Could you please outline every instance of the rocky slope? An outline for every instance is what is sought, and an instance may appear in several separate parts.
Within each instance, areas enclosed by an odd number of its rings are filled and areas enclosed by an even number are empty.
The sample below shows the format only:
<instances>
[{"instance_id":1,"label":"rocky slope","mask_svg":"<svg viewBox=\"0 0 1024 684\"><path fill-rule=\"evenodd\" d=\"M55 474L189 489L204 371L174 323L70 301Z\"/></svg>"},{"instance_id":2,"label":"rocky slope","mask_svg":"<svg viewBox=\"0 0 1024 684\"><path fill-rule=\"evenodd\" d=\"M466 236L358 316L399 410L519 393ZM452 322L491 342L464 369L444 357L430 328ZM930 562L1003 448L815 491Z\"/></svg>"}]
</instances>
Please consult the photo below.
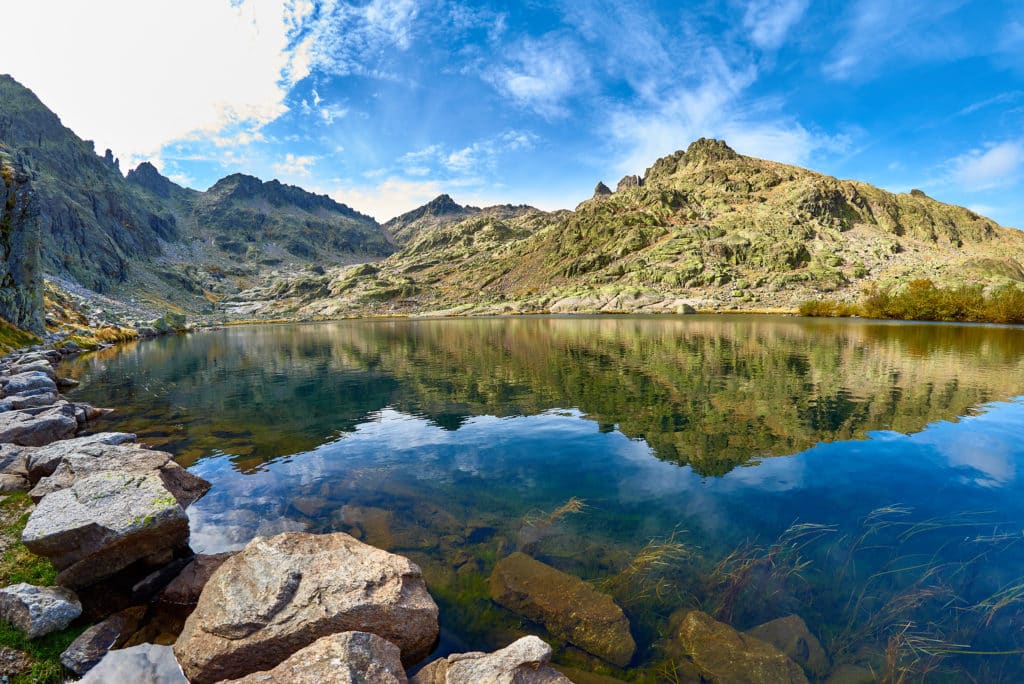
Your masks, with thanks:
<instances>
[{"instance_id":1,"label":"rocky slope","mask_svg":"<svg viewBox=\"0 0 1024 684\"><path fill-rule=\"evenodd\" d=\"M92 143L79 138L29 90L7 75L0 75L0 153L5 159L4 220L15 209L27 219L29 207L39 230L39 265L33 265L33 255L16 243L8 274L19 269L40 283L44 274L75 289L82 288L123 300L128 307L159 313L170 308L193 314L212 313L219 298L260 282L276 269L295 270L378 259L395 250L376 221L332 200L276 181L265 182L238 173L223 179L204 193L180 187L160 174L152 164L144 163L124 177L112 152L97 156ZM41 317L28 301L17 300L4 317L41 324ZM29 205L20 202L30 185L34 201Z\"/></svg>"},{"instance_id":2,"label":"rocky slope","mask_svg":"<svg viewBox=\"0 0 1024 684\"><path fill-rule=\"evenodd\" d=\"M27 174L6 154L0 149L0 317L20 328L34 332L42 332L44 316L41 276L39 265L41 238L37 202Z\"/></svg>"},{"instance_id":3,"label":"rocky slope","mask_svg":"<svg viewBox=\"0 0 1024 684\"><path fill-rule=\"evenodd\" d=\"M823 295L852 299L868 284L899 284L915 278L930 278L941 284L981 281L994 288L1024 282L1024 233L1001 226L964 208L941 203L917 191L896 195L861 182L841 180L794 166L738 155L722 141L704 139L657 161L641 176L624 177L613 193L603 184L572 212L549 213L527 209L506 213L431 211L428 206L395 220L392 230L404 248L379 264L345 269L315 279L301 278L252 297L277 300L265 310L302 316L331 316L370 311L389 313L433 311L491 313L542 311L680 311L696 309L795 309L800 301Z\"/></svg>"}]
</instances>

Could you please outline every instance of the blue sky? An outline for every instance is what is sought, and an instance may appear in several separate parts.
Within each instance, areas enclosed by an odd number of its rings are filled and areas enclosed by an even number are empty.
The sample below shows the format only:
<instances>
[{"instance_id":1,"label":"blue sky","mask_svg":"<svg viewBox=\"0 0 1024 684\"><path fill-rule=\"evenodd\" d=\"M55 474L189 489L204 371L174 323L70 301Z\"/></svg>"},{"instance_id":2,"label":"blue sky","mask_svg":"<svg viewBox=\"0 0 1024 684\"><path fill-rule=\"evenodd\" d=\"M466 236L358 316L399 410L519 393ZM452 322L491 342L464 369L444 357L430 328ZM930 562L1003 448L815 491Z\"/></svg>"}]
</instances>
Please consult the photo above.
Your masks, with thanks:
<instances>
[{"instance_id":1,"label":"blue sky","mask_svg":"<svg viewBox=\"0 0 1024 684\"><path fill-rule=\"evenodd\" d=\"M590 195L598 179L610 184L703 135L723 138L742 153L789 162L898 191L919 188L939 199L972 207L1007 225L1024 226L1024 3L1007 0L713 0L689 2L579 1L510 3L392 0L345 2L338 0L100 0L88 3L50 1L19 3L4 14L23 30L0 44L0 68L31 88L75 131L121 157L124 167L150 158L171 178L202 190L227 173L242 171L323 192L384 220L446 191L462 203L526 202L548 209L573 206Z\"/></svg>"}]
</instances>

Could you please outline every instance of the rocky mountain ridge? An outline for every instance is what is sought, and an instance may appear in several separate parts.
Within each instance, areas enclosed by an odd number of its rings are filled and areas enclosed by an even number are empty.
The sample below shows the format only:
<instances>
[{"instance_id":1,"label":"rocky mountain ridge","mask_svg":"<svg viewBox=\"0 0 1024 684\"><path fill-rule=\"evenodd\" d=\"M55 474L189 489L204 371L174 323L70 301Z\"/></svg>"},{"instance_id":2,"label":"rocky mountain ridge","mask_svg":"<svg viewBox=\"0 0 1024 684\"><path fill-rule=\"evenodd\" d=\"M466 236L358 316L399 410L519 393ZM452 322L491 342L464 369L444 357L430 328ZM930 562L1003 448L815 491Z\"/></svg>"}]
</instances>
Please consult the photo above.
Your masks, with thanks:
<instances>
[{"instance_id":1,"label":"rocky mountain ridge","mask_svg":"<svg viewBox=\"0 0 1024 684\"><path fill-rule=\"evenodd\" d=\"M798 167L739 155L723 141L702 139L656 161L642 174L623 177L613 192L603 183L573 211L549 212L526 210L505 214L436 214L423 208L410 213L412 230L399 252L372 267L347 268L317 278L315 288L307 277L277 284L272 298L254 290L247 296L267 301L264 312L308 317L377 313L678 312L696 310L795 310L801 301L822 296L855 300L866 286L898 286L923 277L941 284L982 283L991 289L1024 284L1024 233L1000 225L965 208L941 203L918 191L896 195L862 182L838 179Z\"/></svg>"},{"instance_id":2,"label":"rocky mountain ridge","mask_svg":"<svg viewBox=\"0 0 1024 684\"><path fill-rule=\"evenodd\" d=\"M178 311L210 321L238 318L311 318L374 314L574 312L679 312L695 310L794 310L801 301L825 295L837 299L855 299L865 286L898 285L924 277L942 284L981 282L991 289L1024 284L1024 233L1005 228L969 210L935 201L919 191L897 195L858 181L842 180L790 165L738 155L724 141L703 139L655 161L642 175L626 175L612 188L599 181L592 196L570 211L545 212L526 205L462 206L446 194L383 224L324 195L239 173L225 177L204 192L178 186L147 161L123 176L112 151L101 156L68 129L32 93L8 76L0 76L0 151L17 182L5 183L5 203L32 194L30 218L7 251L7 272L22 274L4 298L11 318L38 324L38 313L18 289L40 271L80 293L99 292L135 311ZM37 266L32 251L34 229L39 228Z\"/></svg>"}]
</instances>

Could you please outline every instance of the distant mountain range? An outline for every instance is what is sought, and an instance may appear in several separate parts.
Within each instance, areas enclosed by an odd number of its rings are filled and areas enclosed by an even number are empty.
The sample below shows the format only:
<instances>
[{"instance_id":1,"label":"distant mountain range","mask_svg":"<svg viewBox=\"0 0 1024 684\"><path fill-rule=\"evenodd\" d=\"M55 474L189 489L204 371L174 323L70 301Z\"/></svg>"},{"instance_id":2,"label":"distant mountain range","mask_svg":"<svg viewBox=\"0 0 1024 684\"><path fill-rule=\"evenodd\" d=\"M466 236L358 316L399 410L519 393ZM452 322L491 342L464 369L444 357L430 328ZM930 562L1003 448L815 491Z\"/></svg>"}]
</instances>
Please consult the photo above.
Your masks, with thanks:
<instances>
[{"instance_id":1,"label":"distant mountain range","mask_svg":"<svg viewBox=\"0 0 1024 684\"><path fill-rule=\"evenodd\" d=\"M822 295L852 299L866 284L896 284L925 276L939 283L982 282L995 287L1024 282L1024 233L1001 226L965 208L944 204L920 193L893 194L864 183L840 180L793 166L741 156L722 141L702 139L655 162L642 176L625 176L613 191L603 183L573 211L544 212L528 206L463 207L446 194L383 225L345 205L290 185L233 173L202 192L178 186L147 162L123 175L111 151L101 155L67 128L32 93L8 76L0 76L0 155L4 278L0 282L0 316L37 330L41 325L41 298L36 291L43 275L154 311L173 309L212 320L242 316L328 317L366 313L481 313L619 311L665 312L698 309L793 309L800 300Z\"/></svg>"}]
</instances>

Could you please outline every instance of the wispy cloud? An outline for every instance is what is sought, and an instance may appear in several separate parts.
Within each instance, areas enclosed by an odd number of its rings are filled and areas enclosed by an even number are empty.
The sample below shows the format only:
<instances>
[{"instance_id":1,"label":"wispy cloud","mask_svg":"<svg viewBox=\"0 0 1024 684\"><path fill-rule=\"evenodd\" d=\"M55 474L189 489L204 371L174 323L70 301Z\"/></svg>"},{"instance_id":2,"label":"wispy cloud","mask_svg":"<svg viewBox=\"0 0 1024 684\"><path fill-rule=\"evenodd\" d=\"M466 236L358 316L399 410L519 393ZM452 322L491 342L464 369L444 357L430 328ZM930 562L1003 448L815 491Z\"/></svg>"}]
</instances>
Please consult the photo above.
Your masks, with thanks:
<instances>
[{"instance_id":1,"label":"wispy cloud","mask_svg":"<svg viewBox=\"0 0 1024 684\"><path fill-rule=\"evenodd\" d=\"M435 144L404 154L396 161L404 175L425 176L433 171L451 174L463 174L496 168L501 154L532 148L538 137L531 132L520 130L509 130L491 138L477 141L465 146L452 149L440 144Z\"/></svg>"},{"instance_id":2,"label":"wispy cloud","mask_svg":"<svg viewBox=\"0 0 1024 684\"><path fill-rule=\"evenodd\" d=\"M542 116L552 118L568 115L567 99L583 90L589 77L586 57L571 38L550 34L537 39L525 38L510 49L504 64L486 69L483 74L484 78L519 105L533 110Z\"/></svg>"},{"instance_id":3,"label":"wispy cloud","mask_svg":"<svg viewBox=\"0 0 1024 684\"><path fill-rule=\"evenodd\" d=\"M969 191L977 191L1013 185L1020 180L1020 176L1024 168L1024 142L1017 140L1004 142L972 150L951 160L947 163L951 171L951 181Z\"/></svg>"},{"instance_id":4,"label":"wispy cloud","mask_svg":"<svg viewBox=\"0 0 1024 684\"><path fill-rule=\"evenodd\" d=\"M413 43L415 22L419 12L419 5L413 0L374 0L364 5L338 0L324 0L315 11L308 13L297 24L297 31L301 36L292 49L309 71L336 76L356 75L389 80L398 80L397 75L388 67L392 51L406 51Z\"/></svg>"},{"instance_id":5,"label":"wispy cloud","mask_svg":"<svg viewBox=\"0 0 1024 684\"><path fill-rule=\"evenodd\" d=\"M743 18L743 26L749 33L751 41L759 48L773 50L781 46L792 28L800 21L807 9L809 0L749 0Z\"/></svg>"},{"instance_id":6,"label":"wispy cloud","mask_svg":"<svg viewBox=\"0 0 1024 684\"><path fill-rule=\"evenodd\" d=\"M979 49L967 44L955 26L943 20L962 7L966 0L858 0L849 11L843 25L844 35L823 67L826 77L837 80L866 80L886 65L898 60L903 65L921 62L956 59Z\"/></svg>"}]
</instances>

